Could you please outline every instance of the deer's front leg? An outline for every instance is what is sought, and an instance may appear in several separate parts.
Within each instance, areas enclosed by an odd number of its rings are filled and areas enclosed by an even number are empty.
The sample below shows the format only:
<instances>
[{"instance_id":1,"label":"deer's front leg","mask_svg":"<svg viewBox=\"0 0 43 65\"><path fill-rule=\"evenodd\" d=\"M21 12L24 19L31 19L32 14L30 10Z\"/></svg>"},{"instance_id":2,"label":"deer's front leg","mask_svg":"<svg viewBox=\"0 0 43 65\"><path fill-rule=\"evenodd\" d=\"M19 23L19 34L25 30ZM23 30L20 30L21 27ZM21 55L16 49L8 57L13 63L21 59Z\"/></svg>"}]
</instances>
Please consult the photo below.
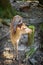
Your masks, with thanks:
<instances>
[{"instance_id":1,"label":"deer's front leg","mask_svg":"<svg viewBox=\"0 0 43 65\"><path fill-rule=\"evenodd\" d=\"M15 50L16 48L15 52L16 50L16 60L18 60L18 46L19 40L17 40L16 46Z\"/></svg>"}]
</instances>

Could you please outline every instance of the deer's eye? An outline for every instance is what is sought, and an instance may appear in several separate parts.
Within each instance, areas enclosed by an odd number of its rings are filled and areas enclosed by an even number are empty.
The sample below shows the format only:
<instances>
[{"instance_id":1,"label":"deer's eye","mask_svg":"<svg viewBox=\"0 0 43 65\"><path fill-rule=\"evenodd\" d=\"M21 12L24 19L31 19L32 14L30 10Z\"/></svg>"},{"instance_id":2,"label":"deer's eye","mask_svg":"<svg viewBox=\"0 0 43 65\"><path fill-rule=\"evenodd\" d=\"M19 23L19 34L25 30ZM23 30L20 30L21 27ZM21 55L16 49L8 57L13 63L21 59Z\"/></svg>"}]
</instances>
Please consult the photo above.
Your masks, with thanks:
<instances>
[{"instance_id":1,"label":"deer's eye","mask_svg":"<svg viewBox=\"0 0 43 65\"><path fill-rule=\"evenodd\" d=\"M17 24L19 25L17 26L21 28L22 24L23 23L19 24Z\"/></svg>"}]
</instances>

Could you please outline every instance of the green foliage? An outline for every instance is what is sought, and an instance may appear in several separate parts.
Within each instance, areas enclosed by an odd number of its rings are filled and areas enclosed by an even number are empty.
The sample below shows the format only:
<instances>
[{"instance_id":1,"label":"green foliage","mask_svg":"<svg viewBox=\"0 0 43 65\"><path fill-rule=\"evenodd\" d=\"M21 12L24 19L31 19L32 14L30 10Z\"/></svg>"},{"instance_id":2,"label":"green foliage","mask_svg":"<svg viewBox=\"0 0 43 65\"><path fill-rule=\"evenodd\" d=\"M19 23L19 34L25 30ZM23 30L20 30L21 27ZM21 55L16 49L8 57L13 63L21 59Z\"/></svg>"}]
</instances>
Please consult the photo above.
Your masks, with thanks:
<instances>
[{"instance_id":1,"label":"green foliage","mask_svg":"<svg viewBox=\"0 0 43 65\"><path fill-rule=\"evenodd\" d=\"M0 0L0 7L3 7L1 8L6 9L7 7L11 7L10 0Z\"/></svg>"},{"instance_id":2,"label":"green foliage","mask_svg":"<svg viewBox=\"0 0 43 65\"><path fill-rule=\"evenodd\" d=\"M32 29L33 33L35 32L35 26L33 25L29 25L31 26L27 26L31 29Z\"/></svg>"},{"instance_id":3,"label":"green foliage","mask_svg":"<svg viewBox=\"0 0 43 65\"><path fill-rule=\"evenodd\" d=\"M6 9L5 11L3 8L0 8L0 17L3 18L11 18L12 16L10 10Z\"/></svg>"},{"instance_id":4,"label":"green foliage","mask_svg":"<svg viewBox=\"0 0 43 65\"><path fill-rule=\"evenodd\" d=\"M31 57L32 57L32 55L36 52L37 48L33 47L31 47L30 50L28 50L25 54L25 59L23 60L26 60Z\"/></svg>"},{"instance_id":5,"label":"green foliage","mask_svg":"<svg viewBox=\"0 0 43 65\"><path fill-rule=\"evenodd\" d=\"M0 9L0 18L11 18L16 15L19 14L15 9L12 9L9 7L5 9L4 10L1 6Z\"/></svg>"},{"instance_id":6,"label":"green foliage","mask_svg":"<svg viewBox=\"0 0 43 65\"><path fill-rule=\"evenodd\" d=\"M12 8L10 3L9 0L0 0L0 18L11 18L16 15L20 13L18 12L17 12L15 8Z\"/></svg>"},{"instance_id":7,"label":"green foliage","mask_svg":"<svg viewBox=\"0 0 43 65\"><path fill-rule=\"evenodd\" d=\"M14 9L9 9L11 8L3 9L1 6L0 8L0 18L4 18L11 19L13 16L18 15L23 16L23 14L22 13L17 11L14 7Z\"/></svg>"},{"instance_id":8,"label":"green foliage","mask_svg":"<svg viewBox=\"0 0 43 65\"><path fill-rule=\"evenodd\" d=\"M35 27L34 25L31 25L27 27L31 29L32 29L32 33L28 35L28 45L33 45L34 43L34 39Z\"/></svg>"},{"instance_id":9,"label":"green foliage","mask_svg":"<svg viewBox=\"0 0 43 65\"><path fill-rule=\"evenodd\" d=\"M26 52L26 58L30 57L34 52L35 50L36 49L32 48L30 50Z\"/></svg>"}]
</instances>

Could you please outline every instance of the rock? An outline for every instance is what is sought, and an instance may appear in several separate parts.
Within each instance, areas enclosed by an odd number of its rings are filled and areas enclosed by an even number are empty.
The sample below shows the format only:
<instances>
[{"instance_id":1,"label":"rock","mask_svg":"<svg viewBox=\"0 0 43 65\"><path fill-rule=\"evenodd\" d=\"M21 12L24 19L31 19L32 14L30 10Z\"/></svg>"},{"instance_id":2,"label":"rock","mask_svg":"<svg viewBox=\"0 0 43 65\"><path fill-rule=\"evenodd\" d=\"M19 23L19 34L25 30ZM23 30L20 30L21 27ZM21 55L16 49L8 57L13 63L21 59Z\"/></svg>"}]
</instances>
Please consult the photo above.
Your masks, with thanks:
<instances>
[{"instance_id":1,"label":"rock","mask_svg":"<svg viewBox=\"0 0 43 65\"><path fill-rule=\"evenodd\" d=\"M39 2L40 1L32 1L34 2L30 1L27 1L25 4L21 5L20 4L20 9L19 7L20 11L24 11L24 12L29 10L31 8L29 7L34 7L38 6Z\"/></svg>"},{"instance_id":2,"label":"rock","mask_svg":"<svg viewBox=\"0 0 43 65\"><path fill-rule=\"evenodd\" d=\"M25 10L25 12L29 10L30 8L30 6L23 6L19 8L19 10L24 12Z\"/></svg>"},{"instance_id":3,"label":"rock","mask_svg":"<svg viewBox=\"0 0 43 65\"><path fill-rule=\"evenodd\" d=\"M0 28L2 28L3 24L1 22L0 24Z\"/></svg>"},{"instance_id":4,"label":"rock","mask_svg":"<svg viewBox=\"0 0 43 65\"><path fill-rule=\"evenodd\" d=\"M6 48L5 52L4 50L3 52L3 56L4 58L13 59L14 56L13 53L10 52L9 48Z\"/></svg>"},{"instance_id":5,"label":"rock","mask_svg":"<svg viewBox=\"0 0 43 65\"><path fill-rule=\"evenodd\" d=\"M5 60L4 63L6 65L8 65L12 63L12 60Z\"/></svg>"},{"instance_id":6,"label":"rock","mask_svg":"<svg viewBox=\"0 0 43 65\"><path fill-rule=\"evenodd\" d=\"M42 4L43 6L43 0L38 0L40 4Z\"/></svg>"}]
</instances>

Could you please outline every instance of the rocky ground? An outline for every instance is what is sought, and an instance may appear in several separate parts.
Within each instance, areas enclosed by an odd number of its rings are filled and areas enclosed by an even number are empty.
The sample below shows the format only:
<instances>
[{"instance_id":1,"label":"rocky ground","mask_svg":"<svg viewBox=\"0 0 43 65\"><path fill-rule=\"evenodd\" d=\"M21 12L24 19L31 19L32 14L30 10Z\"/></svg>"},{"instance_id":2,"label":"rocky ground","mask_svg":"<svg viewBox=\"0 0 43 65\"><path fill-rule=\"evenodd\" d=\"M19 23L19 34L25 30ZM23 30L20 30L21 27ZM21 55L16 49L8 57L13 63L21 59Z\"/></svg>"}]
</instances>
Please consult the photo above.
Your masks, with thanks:
<instances>
[{"instance_id":1,"label":"rocky ground","mask_svg":"<svg viewBox=\"0 0 43 65\"><path fill-rule=\"evenodd\" d=\"M9 32L9 27L2 24L0 24L0 65L19 65L20 62L19 61L15 61L13 60L13 53L14 51L13 51L13 47L11 43L11 40L10 40L10 34L7 34ZM40 37L38 35L39 34L39 24L43 22L43 8L40 7L37 7L37 6L36 7L33 7L32 6L27 11L20 11L23 15L22 15L23 16L23 19L25 23L28 25L31 25L32 24L32 25L35 25L36 28L36 32L35 32L35 42L38 45L40 42L39 42ZM28 59L28 61L25 62L25 63L22 62L22 65L38 65L39 64L39 65L43 65L43 52L42 51L40 51L40 49L38 49L30 59ZM8 51L8 53L11 53L8 56L11 57L9 59L4 57L3 57L3 53L5 51L7 52ZM4 35L6 36L3 38ZM9 52L9 50L11 51ZM6 48L7 48L7 51ZM7 34L7 35L6 34ZM12 54L11 54L12 53ZM10 55L10 56L9 56ZM21 64L20 65L21 65Z\"/></svg>"},{"instance_id":2,"label":"rocky ground","mask_svg":"<svg viewBox=\"0 0 43 65\"><path fill-rule=\"evenodd\" d=\"M7 34L7 32L9 31L9 28L6 26L5 25L2 25L2 27L0 28L0 38L1 40L0 40L0 65L3 65L4 63L6 65L8 64L8 65L19 65L20 62L19 61L15 61L13 60L13 52L15 52L13 51L13 47L10 40L10 35L9 34L5 37L3 39L1 39L4 35ZM33 65L38 65L39 64L39 65L43 65L43 53L41 51L39 51L39 48L36 52L29 60L24 63L22 63L23 65L28 65L29 64L29 65L32 65L33 64ZM35 36L36 38L35 38L35 43L38 45L39 44L39 41L38 41L38 35L36 31ZM3 57L3 52L5 52L5 56L8 50L8 53L10 53L10 55L7 55L8 56L8 58L7 57ZM9 52L9 50L11 51ZM8 49L6 50L6 49ZM39 62L39 61L41 61ZM12 55L11 55L12 54ZM20 56L20 55L19 55Z\"/></svg>"}]
</instances>

